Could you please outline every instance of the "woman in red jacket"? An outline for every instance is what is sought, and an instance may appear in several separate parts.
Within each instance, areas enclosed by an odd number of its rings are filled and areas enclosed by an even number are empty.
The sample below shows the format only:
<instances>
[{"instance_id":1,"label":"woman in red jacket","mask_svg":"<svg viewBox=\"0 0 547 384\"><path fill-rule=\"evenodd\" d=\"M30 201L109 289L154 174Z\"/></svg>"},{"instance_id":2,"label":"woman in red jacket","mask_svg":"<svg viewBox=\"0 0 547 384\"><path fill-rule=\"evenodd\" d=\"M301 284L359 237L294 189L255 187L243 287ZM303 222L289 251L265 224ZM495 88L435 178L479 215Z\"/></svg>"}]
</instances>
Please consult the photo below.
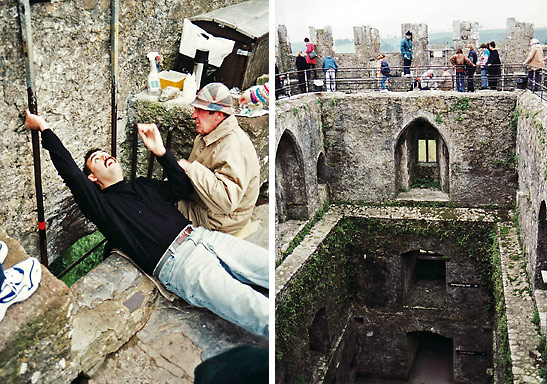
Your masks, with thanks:
<instances>
[{"instance_id":1,"label":"woman in red jacket","mask_svg":"<svg viewBox=\"0 0 547 384\"><path fill-rule=\"evenodd\" d=\"M314 80L315 79L317 78L315 69L316 67L316 63L317 53L316 55L314 44L310 42L309 38L305 38L304 41L306 45L306 61L308 65L308 69L310 69L310 75L313 75ZM308 78L310 78L309 75Z\"/></svg>"}]
</instances>

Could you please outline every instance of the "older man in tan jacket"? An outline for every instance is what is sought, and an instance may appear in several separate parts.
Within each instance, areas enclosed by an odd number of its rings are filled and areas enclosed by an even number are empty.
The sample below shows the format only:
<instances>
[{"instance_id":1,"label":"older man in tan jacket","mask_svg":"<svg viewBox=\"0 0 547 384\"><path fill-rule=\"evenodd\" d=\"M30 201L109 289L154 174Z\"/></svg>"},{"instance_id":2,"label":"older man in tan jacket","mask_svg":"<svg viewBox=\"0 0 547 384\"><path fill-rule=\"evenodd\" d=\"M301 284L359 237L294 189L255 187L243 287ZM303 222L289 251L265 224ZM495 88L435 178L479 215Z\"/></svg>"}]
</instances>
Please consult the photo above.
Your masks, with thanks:
<instances>
[{"instance_id":1,"label":"older man in tan jacket","mask_svg":"<svg viewBox=\"0 0 547 384\"><path fill-rule=\"evenodd\" d=\"M528 67L528 78L529 86L530 90L535 91L539 90L540 83L541 71L545 66L544 62L543 49L538 39L533 38L530 42L530 48L529 53L526 59L523 63L523 65Z\"/></svg>"},{"instance_id":2,"label":"older man in tan jacket","mask_svg":"<svg viewBox=\"0 0 547 384\"><path fill-rule=\"evenodd\" d=\"M196 192L192 199L179 201L179 210L196 226L202 226L210 230L217 230L243 238L249 234L250 218L258 197L260 182L260 170L258 158L251 140L239 126L232 108L232 97L227 87L219 83L212 83L205 86L197 95L195 100L191 104L196 108L192 116L196 122L196 129L199 135L195 139L193 149L188 160L182 159L178 162L191 180Z\"/></svg>"}]
</instances>

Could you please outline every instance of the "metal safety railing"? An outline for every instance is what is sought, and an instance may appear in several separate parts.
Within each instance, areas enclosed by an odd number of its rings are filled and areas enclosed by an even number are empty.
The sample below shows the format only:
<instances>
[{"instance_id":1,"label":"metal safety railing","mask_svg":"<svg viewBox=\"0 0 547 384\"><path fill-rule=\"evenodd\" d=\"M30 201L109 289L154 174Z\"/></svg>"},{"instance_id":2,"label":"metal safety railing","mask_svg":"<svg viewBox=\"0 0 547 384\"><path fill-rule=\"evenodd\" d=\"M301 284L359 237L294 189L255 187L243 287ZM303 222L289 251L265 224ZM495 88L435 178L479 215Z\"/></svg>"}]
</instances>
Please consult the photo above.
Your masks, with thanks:
<instances>
[{"instance_id":1,"label":"metal safety railing","mask_svg":"<svg viewBox=\"0 0 547 384\"><path fill-rule=\"evenodd\" d=\"M405 68L401 66L392 66L385 82L387 90L398 92L421 89L426 90L436 89L448 91L462 89L469 92L472 83L472 91L486 89L508 91L528 88L545 101L547 94L543 91L546 91L547 71L543 69L537 70L533 77L529 75L527 69L520 64L505 64L496 68L492 67L483 74L480 68L470 71L464 66L462 75L457 75L455 66L437 65L425 65L407 67L409 73L406 77L403 73ZM285 72L276 75L276 99L283 98L305 93L336 91L348 93L367 91L382 91L382 75L379 67L349 67L336 70L335 80L331 80L324 70L320 68ZM464 83L458 84L459 80Z\"/></svg>"}]
</instances>

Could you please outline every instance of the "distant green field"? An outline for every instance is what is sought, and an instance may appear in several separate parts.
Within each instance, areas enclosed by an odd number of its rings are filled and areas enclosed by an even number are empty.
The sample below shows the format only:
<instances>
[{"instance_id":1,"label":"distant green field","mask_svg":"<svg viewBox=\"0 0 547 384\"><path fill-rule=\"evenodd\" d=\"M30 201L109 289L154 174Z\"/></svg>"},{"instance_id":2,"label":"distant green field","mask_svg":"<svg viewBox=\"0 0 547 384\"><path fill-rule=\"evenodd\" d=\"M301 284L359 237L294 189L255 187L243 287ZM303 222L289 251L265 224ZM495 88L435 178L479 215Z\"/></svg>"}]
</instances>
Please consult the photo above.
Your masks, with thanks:
<instances>
[{"instance_id":1,"label":"distant green field","mask_svg":"<svg viewBox=\"0 0 547 384\"><path fill-rule=\"evenodd\" d=\"M506 32L505 29L495 29L491 30L483 30L479 31L479 42L500 41L504 40ZM452 47L452 32L445 32L443 33L429 33L429 44L445 44ZM352 39L338 39L333 43L335 44L334 48L336 53L354 53L355 49L354 44ZM401 38L389 38L387 39L381 38L381 48L382 52L399 52ZM539 40L541 44L547 45L547 28L536 28L533 35ZM291 48L293 53L296 54L298 50L305 51L305 45L302 41L297 43L292 43Z\"/></svg>"}]
</instances>

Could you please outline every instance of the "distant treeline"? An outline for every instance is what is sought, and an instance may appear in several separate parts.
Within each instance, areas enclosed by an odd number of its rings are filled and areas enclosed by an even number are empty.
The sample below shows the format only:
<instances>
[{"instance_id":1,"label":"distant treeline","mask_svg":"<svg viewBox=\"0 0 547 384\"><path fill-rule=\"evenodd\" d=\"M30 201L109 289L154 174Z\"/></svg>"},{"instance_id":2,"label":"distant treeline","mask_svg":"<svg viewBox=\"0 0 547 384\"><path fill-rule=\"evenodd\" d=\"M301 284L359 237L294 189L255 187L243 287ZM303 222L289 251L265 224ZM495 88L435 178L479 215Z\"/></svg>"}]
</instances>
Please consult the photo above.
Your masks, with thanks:
<instances>
[{"instance_id":1,"label":"distant treeline","mask_svg":"<svg viewBox=\"0 0 547 384\"><path fill-rule=\"evenodd\" d=\"M498 42L505 39L506 33L506 29L493 29L489 30L479 30L479 43L494 41ZM441 33L429 33L429 44L443 44L452 47L452 32L445 32ZM354 53L355 51L353 39L336 39L334 42L334 50L338 53ZM381 48L382 52L398 52L400 48L400 44L401 38L393 37L395 38L381 38ZM534 37L538 39L541 44L547 45L547 28L536 28L534 31ZM305 46L304 42L297 42L291 44L292 51L295 55L300 50L305 51Z\"/></svg>"}]
</instances>

